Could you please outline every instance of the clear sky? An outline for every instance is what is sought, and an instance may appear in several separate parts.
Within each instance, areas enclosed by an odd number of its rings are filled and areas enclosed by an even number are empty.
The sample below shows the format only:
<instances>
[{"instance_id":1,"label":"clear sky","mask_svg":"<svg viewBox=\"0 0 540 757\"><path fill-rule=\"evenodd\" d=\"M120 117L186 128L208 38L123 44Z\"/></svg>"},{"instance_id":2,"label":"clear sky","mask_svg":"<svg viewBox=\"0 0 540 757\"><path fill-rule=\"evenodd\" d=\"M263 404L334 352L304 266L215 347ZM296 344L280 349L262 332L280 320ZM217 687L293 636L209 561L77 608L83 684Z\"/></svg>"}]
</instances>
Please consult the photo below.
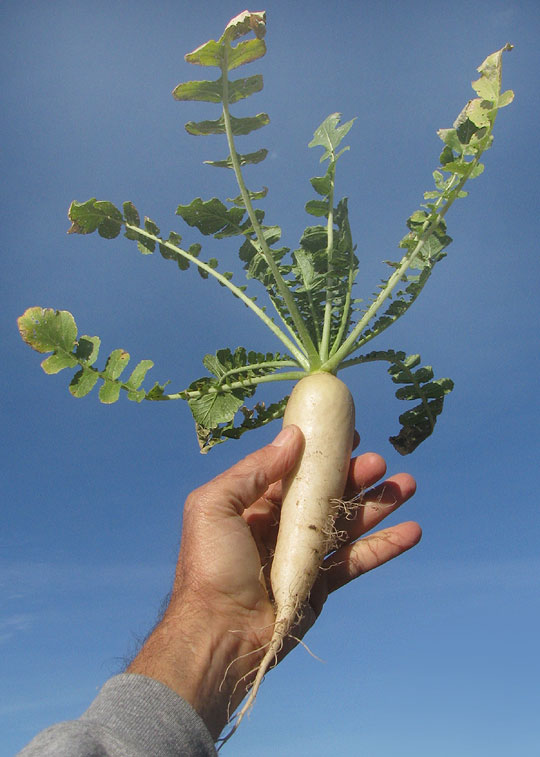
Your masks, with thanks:
<instances>
[{"instance_id":1,"label":"clear sky","mask_svg":"<svg viewBox=\"0 0 540 757\"><path fill-rule=\"evenodd\" d=\"M249 68L265 76L264 92L248 100L240 112L269 112L272 123L242 144L271 150L265 163L249 168L253 186L268 185L267 219L283 227L284 242L292 247L310 220L302 208L312 194L308 179L319 172L318 154L306 148L316 126L332 111L357 118L339 167L338 192L349 197L352 227L361 263L360 292L372 293L405 230L404 223L431 185L441 146L435 130L450 126L472 92L470 84L482 59L509 41L516 47L504 60L504 85L516 91L516 102L500 113L485 172L447 217L453 243L415 307L373 346L419 352L440 376L452 376L456 385L433 436L409 458L401 458L387 442L402 410L383 365L361 366L344 375L355 395L362 448L384 453L391 473L406 469L418 478L418 493L401 514L422 524L425 536L418 548L332 597L307 642L324 664L298 649L265 681L253 713L223 752L237 757L344 754L429 757L530 755L538 753L540 580L538 476L539 274L538 232L539 8L535 0L440 4L420 0L293 3L268 1L268 56ZM152 625L172 578L186 493L277 433L272 426L200 456L188 407L182 402L100 405L95 392L78 401L67 392L68 373L45 377L38 356L20 341L14 321L29 305L40 305L73 311L81 333L101 335L104 355L118 346L156 363L146 382L171 380L174 390L202 375L201 357L222 347L280 348L225 290L156 256L140 256L132 242L66 235L68 203L94 196L119 204L128 199L165 229L183 230L174 209L196 197L233 196L232 174L202 165L202 161L227 155L219 138L190 138L182 128L185 120L217 117L212 106L176 103L170 94L175 84L206 73L185 63L182 55L221 33L226 22L244 8L227 2L5 0L0 6L2 221L2 526L0 537L0 756L14 754L43 726L81 714L106 678L117 672ZM234 259L234 246L204 240L207 255ZM184 240L199 241L196 231L185 229Z\"/></svg>"}]
</instances>

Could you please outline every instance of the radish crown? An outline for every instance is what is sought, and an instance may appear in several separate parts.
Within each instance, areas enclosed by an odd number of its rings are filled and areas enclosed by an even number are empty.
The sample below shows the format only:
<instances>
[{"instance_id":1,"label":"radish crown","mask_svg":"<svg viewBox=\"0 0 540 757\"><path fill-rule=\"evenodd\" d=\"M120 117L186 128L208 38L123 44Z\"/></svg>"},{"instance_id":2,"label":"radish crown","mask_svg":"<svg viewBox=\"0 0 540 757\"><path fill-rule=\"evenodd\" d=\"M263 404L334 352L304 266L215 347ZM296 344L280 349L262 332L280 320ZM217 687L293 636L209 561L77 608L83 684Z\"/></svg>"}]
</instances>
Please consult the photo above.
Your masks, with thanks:
<instances>
[{"instance_id":1,"label":"radish crown","mask_svg":"<svg viewBox=\"0 0 540 757\"><path fill-rule=\"evenodd\" d=\"M401 431L390 439L398 451L406 455L430 435L453 383L449 378L436 379L430 366L420 366L420 357L388 349L355 354L403 315L417 298L452 239L447 235L445 217L455 200L466 196L464 184L482 173L481 155L492 145L492 132L498 109L512 102L512 91L501 92L502 53L513 46L507 45L487 58L478 69L480 76L472 85L478 97L469 101L451 128L437 132L444 144L438 167L433 174L434 188L424 194L425 203L407 219L408 232L399 244L402 254L398 260L385 262L392 270L366 302L355 297L354 286L359 266L348 220L347 199L335 200L336 164L348 147L341 144L354 122L341 123L341 114L333 113L316 130L309 147L322 147L325 173L310 180L317 197L306 202L306 212L320 221L306 228L295 251L281 245L281 228L265 223L265 212L255 205L266 197L267 189L247 188L242 167L265 160L267 149L242 154L236 150L236 138L260 129L270 122L266 112L238 119L229 112L232 105L263 89L262 75L231 79L230 72L265 56L266 13L243 12L228 24L219 40L211 40L185 56L188 63L219 70L218 79L191 81L177 85L172 94L178 101L203 101L221 106L219 118L185 124L189 135L225 135L229 151L226 157L206 161L210 166L233 170L240 194L229 200L195 198L189 205L179 205L176 212L187 225L214 239L237 236L241 241L239 253L248 283L237 285L230 271L221 271L216 257L203 258L198 241L183 247L181 235L173 230L165 237L151 218L142 220L131 202L124 203L121 210L110 202L91 200L70 204L71 233L86 234L94 232L109 240L123 232L145 256L158 250L163 258L174 261L182 272L194 264L202 278L214 278L257 316L280 343L285 353L222 349L202 360L209 374L176 393L166 393L166 384L156 384L147 390L141 386L153 362L141 360L126 380L120 378L130 358L124 350L113 350L102 370L96 368L100 342L99 337L79 336L71 313L32 306L18 319L22 338L38 352L53 353L41 363L46 373L56 373L65 368L77 368L69 387L74 397L86 396L100 379L99 399L105 403L116 402L122 389L132 401L186 399L194 415L201 451L282 416L287 398L268 406L261 402L246 408L259 383L297 379L315 371L333 372L369 361L386 361L393 382L399 384L396 397L417 403L400 416ZM257 286L267 294L268 306L259 306L252 291Z\"/></svg>"}]
</instances>

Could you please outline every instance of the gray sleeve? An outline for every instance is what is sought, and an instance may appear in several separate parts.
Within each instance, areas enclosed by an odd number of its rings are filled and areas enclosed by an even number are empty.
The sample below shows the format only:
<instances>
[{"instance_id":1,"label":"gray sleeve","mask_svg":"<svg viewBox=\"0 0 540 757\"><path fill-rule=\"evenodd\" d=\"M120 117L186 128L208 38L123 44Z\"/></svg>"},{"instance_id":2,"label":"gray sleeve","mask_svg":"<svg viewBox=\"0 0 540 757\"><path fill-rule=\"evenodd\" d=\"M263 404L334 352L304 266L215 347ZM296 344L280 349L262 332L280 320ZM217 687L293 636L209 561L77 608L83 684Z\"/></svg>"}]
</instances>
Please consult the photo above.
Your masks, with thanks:
<instances>
[{"instance_id":1,"label":"gray sleeve","mask_svg":"<svg viewBox=\"0 0 540 757\"><path fill-rule=\"evenodd\" d=\"M137 674L121 674L108 680L87 711L77 720L57 724L40 733L19 753L19 757L212 757L217 755L212 738L200 716L188 703L167 687L156 680Z\"/></svg>"}]
</instances>

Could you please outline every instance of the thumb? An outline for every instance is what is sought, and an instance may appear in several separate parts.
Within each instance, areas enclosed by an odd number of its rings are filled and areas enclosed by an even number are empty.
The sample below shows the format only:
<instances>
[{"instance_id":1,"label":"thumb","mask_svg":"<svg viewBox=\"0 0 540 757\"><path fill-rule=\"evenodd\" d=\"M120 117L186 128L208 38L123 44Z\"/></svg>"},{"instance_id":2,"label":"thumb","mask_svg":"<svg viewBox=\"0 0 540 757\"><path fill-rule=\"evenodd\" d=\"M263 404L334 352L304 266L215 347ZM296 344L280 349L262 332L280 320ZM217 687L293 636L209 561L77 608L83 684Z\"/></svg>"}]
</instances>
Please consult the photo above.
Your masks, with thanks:
<instances>
[{"instance_id":1,"label":"thumb","mask_svg":"<svg viewBox=\"0 0 540 757\"><path fill-rule=\"evenodd\" d=\"M205 502L213 509L219 504L233 508L239 515L263 495L270 485L281 479L290 472L300 457L304 443L304 438L300 429L294 425L287 425L277 436L272 443L252 453L202 487L197 492L201 502Z\"/></svg>"}]
</instances>

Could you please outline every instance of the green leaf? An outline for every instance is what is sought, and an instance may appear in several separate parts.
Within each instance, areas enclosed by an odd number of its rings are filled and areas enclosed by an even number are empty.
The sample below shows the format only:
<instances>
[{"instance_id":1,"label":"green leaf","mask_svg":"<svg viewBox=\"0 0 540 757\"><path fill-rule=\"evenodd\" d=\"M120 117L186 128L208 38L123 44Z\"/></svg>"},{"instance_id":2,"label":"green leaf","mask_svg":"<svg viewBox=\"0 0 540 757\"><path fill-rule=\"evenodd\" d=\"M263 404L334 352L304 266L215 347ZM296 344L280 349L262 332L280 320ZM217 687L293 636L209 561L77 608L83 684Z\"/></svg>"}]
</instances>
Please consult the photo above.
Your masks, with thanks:
<instances>
[{"instance_id":1,"label":"green leaf","mask_svg":"<svg viewBox=\"0 0 540 757\"><path fill-rule=\"evenodd\" d=\"M18 318L18 326L22 339L37 352L44 353L58 349L69 353L73 348L77 335L77 328L73 316L67 311L60 311L48 308L32 307L27 309L23 315Z\"/></svg>"},{"instance_id":2,"label":"green leaf","mask_svg":"<svg viewBox=\"0 0 540 757\"><path fill-rule=\"evenodd\" d=\"M186 270L189 268L190 262L182 255L177 251L172 249L162 242L160 242L159 247L160 254L164 259L171 260L175 260L180 270ZM176 247L180 247L181 241L181 236L175 232L170 232L168 239L166 241L170 243Z\"/></svg>"},{"instance_id":3,"label":"green leaf","mask_svg":"<svg viewBox=\"0 0 540 757\"><path fill-rule=\"evenodd\" d=\"M438 129L437 134L444 143L454 151L461 153L462 146L460 141L457 135L457 131L454 127L450 129Z\"/></svg>"},{"instance_id":4,"label":"green leaf","mask_svg":"<svg viewBox=\"0 0 540 757\"><path fill-rule=\"evenodd\" d=\"M298 287L297 291L315 292L325 286L326 278L325 274L317 271L315 265L315 259L304 249L300 248L294 252L295 267L293 269L302 281L302 286Z\"/></svg>"},{"instance_id":5,"label":"green leaf","mask_svg":"<svg viewBox=\"0 0 540 757\"><path fill-rule=\"evenodd\" d=\"M274 420L282 418L289 398L288 395L281 400L268 406L263 402L257 403L253 408L241 407L242 421L238 426L232 421L212 429L196 424L196 431L201 453L206 454L214 446L224 442L228 439L238 439L244 433L253 429L261 427Z\"/></svg>"},{"instance_id":6,"label":"green leaf","mask_svg":"<svg viewBox=\"0 0 540 757\"><path fill-rule=\"evenodd\" d=\"M329 207L328 202L316 200L311 200L306 203L305 208L306 212L314 216L318 217L327 216L329 212Z\"/></svg>"},{"instance_id":7,"label":"green leaf","mask_svg":"<svg viewBox=\"0 0 540 757\"><path fill-rule=\"evenodd\" d=\"M101 342L100 338L96 336L93 337L86 335L79 338L75 353L76 359L81 363L83 363L89 366L94 364L98 357Z\"/></svg>"},{"instance_id":8,"label":"green leaf","mask_svg":"<svg viewBox=\"0 0 540 757\"><path fill-rule=\"evenodd\" d=\"M255 152L247 154L237 154L238 159L241 166L248 164L256 164L262 162L267 156L269 150L261 149ZM233 169L233 164L232 159L229 155L228 159L217 161L209 161L211 160L204 161L204 163L212 166Z\"/></svg>"},{"instance_id":9,"label":"green leaf","mask_svg":"<svg viewBox=\"0 0 540 757\"><path fill-rule=\"evenodd\" d=\"M493 102L497 100L499 93L499 88L496 80L484 76L472 82L472 87L481 99L484 100Z\"/></svg>"},{"instance_id":10,"label":"green leaf","mask_svg":"<svg viewBox=\"0 0 540 757\"><path fill-rule=\"evenodd\" d=\"M332 189L332 179L328 171L324 177L313 177L310 181L315 191L320 195L325 197L329 195Z\"/></svg>"},{"instance_id":11,"label":"green leaf","mask_svg":"<svg viewBox=\"0 0 540 757\"><path fill-rule=\"evenodd\" d=\"M230 115L233 136L246 135L267 125L270 121L269 116L265 113L260 113L253 117L236 118ZM223 116L216 120L207 120L199 122L195 122L191 121L185 124L185 128L188 133L195 136L218 135L225 134L225 127Z\"/></svg>"},{"instance_id":12,"label":"green leaf","mask_svg":"<svg viewBox=\"0 0 540 757\"><path fill-rule=\"evenodd\" d=\"M125 202L123 205L124 216L125 220L128 224L140 227L140 217L138 212L133 203L129 202Z\"/></svg>"},{"instance_id":13,"label":"green leaf","mask_svg":"<svg viewBox=\"0 0 540 757\"><path fill-rule=\"evenodd\" d=\"M146 376L147 372L155 365L151 360L142 360L137 365L131 374L125 385L130 390L134 391L139 389Z\"/></svg>"},{"instance_id":14,"label":"green leaf","mask_svg":"<svg viewBox=\"0 0 540 757\"><path fill-rule=\"evenodd\" d=\"M82 203L73 201L70 206L67 217L73 222L67 233L87 234L92 233L97 229L100 236L109 239L113 239L119 235L123 221L123 217L119 210L111 203L107 201L98 201L94 198Z\"/></svg>"},{"instance_id":15,"label":"green leaf","mask_svg":"<svg viewBox=\"0 0 540 757\"><path fill-rule=\"evenodd\" d=\"M104 372L105 377L114 382L121 374L129 362L130 354L121 349L117 349L112 352L107 360Z\"/></svg>"},{"instance_id":16,"label":"green leaf","mask_svg":"<svg viewBox=\"0 0 540 757\"><path fill-rule=\"evenodd\" d=\"M276 372L283 357L278 353L259 353L239 347L233 352L229 349L219 350L215 355L209 354L203 360L203 364L212 376L199 379L191 384L188 390L183 393L187 400L195 420L199 427L212 430L223 424L230 424L246 398L254 394L256 386L252 383L252 379Z\"/></svg>"},{"instance_id":17,"label":"green leaf","mask_svg":"<svg viewBox=\"0 0 540 757\"><path fill-rule=\"evenodd\" d=\"M129 362L129 354L121 349L114 350L108 358L103 372L92 366L99 356L100 340L97 336L81 336L77 342L77 327L70 312L36 307L28 309L18 320L19 329L23 340L38 352L53 352L42 363L43 370L49 374L55 374L66 368L80 367L70 382L69 390L73 396L78 398L86 396L92 389L100 377L104 382L99 393L100 400L105 403L116 402L122 389L126 391L129 399L139 402L143 399L159 399L164 388L157 385L147 394L145 390L140 388L148 370L153 366L152 361L144 360L138 363L127 382L122 382L119 377Z\"/></svg>"},{"instance_id":18,"label":"green leaf","mask_svg":"<svg viewBox=\"0 0 540 757\"><path fill-rule=\"evenodd\" d=\"M229 81L229 88L228 103L233 104L254 94L262 90L263 88L263 79L262 75L255 75L250 77Z\"/></svg>"},{"instance_id":19,"label":"green leaf","mask_svg":"<svg viewBox=\"0 0 540 757\"><path fill-rule=\"evenodd\" d=\"M497 94L500 90L501 81L502 75L502 53L513 49L513 45L507 43L504 47L494 53L490 54L477 69L480 74L482 80L495 84ZM479 79L475 82L472 83L475 90L479 83Z\"/></svg>"},{"instance_id":20,"label":"green leaf","mask_svg":"<svg viewBox=\"0 0 540 757\"><path fill-rule=\"evenodd\" d=\"M476 125L479 129L489 127L494 113L493 105L489 101L478 99L472 99L466 107L463 115Z\"/></svg>"},{"instance_id":21,"label":"green leaf","mask_svg":"<svg viewBox=\"0 0 540 757\"><path fill-rule=\"evenodd\" d=\"M263 189L258 191L252 191L248 190L248 195L251 201L256 201L262 199L267 196L268 192L268 188L263 186ZM232 203L240 207L245 207L245 204L242 195L238 195L237 197L233 198L228 198L228 202Z\"/></svg>"},{"instance_id":22,"label":"green leaf","mask_svg":"<svg viewBox=\"0 0 540 757\"><path fill-rule=\"evenodd\" d=\"M81 398L87 395L94 387L99 377L99 373L91 369L81 368L74 376L69 386L69 390L72 395L77 398Z\"/></svg>"},{"instance_id":23,"label":"green leaf","mask_svg":"<svg viewBox=\"0 0 540 757\"><path fill-rule=\"evenodd\" d=\"M204 202L201 198L196 198L188 205L179 205L176 212L189 225L197 228L203 235L214 235L219 233L223 235L235 235L243 233L240 228L245 212L242 208L235 207L228 209L217 197Z\"/></svg>"},{"instance_id":24,"label":"green leaf","mask_svg":"<svg viewBox=\"0 0 540 757\"><path fill-rule=\"evenodd\" d=\"M223 45L214 40L210 40L184 56L185 62L203 66L212 66L221 68L223 56Z\"/></svg>"},{"instance_id":25,"label":"green leaf","mask_svg":"<svg viewBox=\"0 0 540 757\"><path fill-rule=\"evenodd\" d=\"M160 385L157 381L154 385L146 395L146 399L156 401L164 399L169 399L164 394L166 386L169 382L164 383L166 384Z\"/></svg>"},{"instance_id":26,"label":"green leaf","mask_svg":"<svg viewBox=\"0 0 540 757\"><path fill-rule=\"evenodd\" d=\"M245 263L244 268L248 279L257 279L266 287L271 297L275 297L274 279L267 262L258 245L249 238L241 246L239 252L240 259ZM288 269L280 264L281 260L288 251L287 247L277 249L269 248L269 251L282 274L288 273ZM270 245L279 239L281 234L281 229L278 227L263 227L262 230L268 244Z\"/></svg>"},{"instance_id":27,"label":"green leaf","mask_svg":"<svg viewBox=\"0 0 540 757\"><path fill-rule=\"evenodd\" d=\"M156 241L144 235L128 229L126 232L126 236L130 239L137 241L137 245L140 252L145 255L151 254L155 251ZM155 222L145 216L144 230L155 237L159 237L160 231Z\"/></svg>"},{"instance_id":28,"label":"green leaf","mask_svg":"<svg viewBox=\"0 0 540 757\"><path fill-rule=\"evenodd\" d=\"M227 61L227 67L229 71L253 61L264 56L266 52L266 45L262 39L254 39L239 43L236 47L230 48ZM221 41L210 40L192 52L185 55L185 60L189 63L205 66L212 66L221 68L224 60L224 47Z\"/></svg>"},{"instance_id":29,"label":"green leaf","mask_svg":"<svg viewBox=\"0 0 540 757\"><path fill-rule=\"evenodd\" d=\"M76 359L72 355L63 353L55 353L42 361L41 366L45 373L50 374L55 374L67 367L74 367L78 364Z\"/></svg>"},{"instance_id":30,"label":"green leaf","mask_svg":"<svg viewBox=\"0 0 540 757\"><path fill-rule=\"evenodd\" d=\"M355 359L350 364L378 361L386 361L390 363L388 371L394 383L403 385L396 390L396 397L401 400L410 401L418 401L417 405L400 415L399 420L403 427L396 436L390 437L390 441L398 452L403 455L409 454L433 432L438 417L442 411L446 394L452 391L454 384L449 378L433 379L433 370L431 366L418 367L421 360L419 354L407 355L402 351L387 350L371 352Z\"/></svg>"},{"instance_id":31,"label":"green leaf","mask_svg":"<svg viewBox=\"0 0 540 757\"><path fill-rule=\"evenodd\" d=\"M498 108L506 107L508 105L514 100L514 93L512 90L508 90L501 94L497 103Z\"/></svg>"},{"instance_id":32,"label":"green leaf","mask_svg":"<svg viewBox=\"0 0 540 757\"><path fill-rule=\"evenodd\" d=\"M248 64L263 57L266 53L266 45L263 39L256 38L251 40L241 42L234 47L231 47L227 59L227 67L229 71L237 68L242 65Z\"/></svg>"},{"instance_id":33,"label":"green leaf","mask_svg":"<svg viewBox=\"0 0 540 757\"><path fill-rule=\"evenodd\" d=\"M320 146L324 148L324 152L319 162L329 159L335 161L338 156L334 152L353 125L355 118L338 127L341 117L341 113L335 113L328 116L319 127L315 130L313 138L308 146L313 147Z\"/></svg>"},{"instance_id":34,"label":"green leaf","mask_svg":"<svg viewBox=\"0 0 540 757\"><path fill-rule=\"evenodd\" d=\"M178 85L173 91L173 97L179 101L198 101L218 103L222 102L223 96L223 81L221 77L215 81L202 80L185 82Z\"/></svg>"},{"instance_id":35,"label":"green leaf","mask_svg":"<svg viewBox=\"0 0 540 757\"><path fill-rule=\"evenodd\" d=\"M223 76L214 81L200 80L202 81L192 81L179 84L173 91L173 97L179 101L201 101L206 102L219 103L223 101L224 85ZM258 74L250 77L243 78L228 82L228 103L232 104L246 98L263 89L263 76Z\"/></svg>"},{"instance_id":36,"label":"green leaf","mask_svg":"<svg viewBox=\"0 0 540 757\"><path fill-rule=\"evenodd\" d=\"M420 361L420 356L414 355L403 359L403 353L395 353L393 362L388 370L394 383L406 384L396 390L396 397L401 400L420 401L416 406L402 414L399 419L402 427L398 435L390 438L390 441L398 452L403 455L410 453L433 432L438 415L442 412L445 395L452 391L454 383L448 378L434 380L432 366L426 366L413 371Z\"/></svg>"},{"instance_id":37,"label":"green leaf","mask_svg":"<svg viewBox=\"0 0 540 757\"><path fill-rule=\"evenodd\" d=\"M117 401L119 397L121 386L120 384L114 381L109 380L105 380L101 387L99 391L99 397L100 401L104 404L111 404Z\"/></svg>"},{"instance_id":38,"label":"green leaf","mask_svg":"<svg viewBox=\"0 0 540 757\"><path fill-rule=\"evenodd\" d=\"M468 176L468 178L475 178L484 172L484 164L478 163L471 169L471 163L466 161L452 161L445 164L444 170L454 173L460 176Z\"/></svg>"},{"instance_id":39,"label":"green leaf","mask_svg":"<svg viewBox=\"0 0 540 757\"><path fill-rule=\"evenodd\" d=\"M188 401L190 408L196 423L205 428L214 428L222 423L229 422L243 404L243 398L236 395L231 392L222 391L221 393L204 394L197 398Z\"/></svg>"},{"instance_id":40,"label":"green leaf","mask_svg":"<svg viewBox=\"0 0 540 757\"><path fill-rule=\"evenodd\" d=\"M478 134L484 127L480 127L473 121L466 116L466 108L454 123L459 141L462 146L468 145L471 141L472 137Z\"/></svg>"}]
</instances>

